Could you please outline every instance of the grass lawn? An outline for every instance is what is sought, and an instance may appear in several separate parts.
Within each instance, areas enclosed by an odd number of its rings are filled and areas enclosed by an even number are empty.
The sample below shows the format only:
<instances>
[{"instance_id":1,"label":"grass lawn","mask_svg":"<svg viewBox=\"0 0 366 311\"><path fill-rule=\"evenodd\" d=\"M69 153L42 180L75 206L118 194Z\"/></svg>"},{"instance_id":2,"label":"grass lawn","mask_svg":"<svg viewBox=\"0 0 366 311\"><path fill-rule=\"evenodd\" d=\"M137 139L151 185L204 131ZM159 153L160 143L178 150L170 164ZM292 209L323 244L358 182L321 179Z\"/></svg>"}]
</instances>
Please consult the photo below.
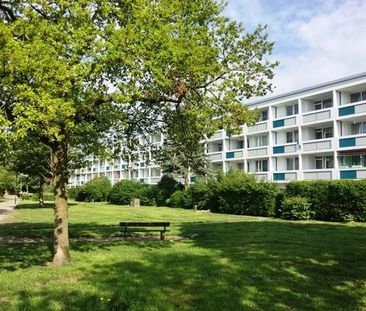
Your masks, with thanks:
<instances>
[{"instance_id":1,"label":"grass lawn","mask_svg":"<svg viewBox=\"0 0 366 311\"><path fill-rule=\"evenodd\" d=\"M121 221L141 220L172 221L172 231L166 236L184 236L190 239L178 241L127 241L98 243L94 242L74 242L71 246L72 263L59 269L43 265L52 258L48 244L0 244L0 310L218 310L366 310L366 224L335 224L319 222L287 222L273 219L215 214L178 209L146 207L135 208L96 203L80 203L71 205L69 212L71 237L88 236L115 236L120 234L114 225ZM30 204L24 204L17 210L10 224L0 225L0 236L35 237L48 237L52 226L53 212L51 208L36 209Z\"/></svg>"}]
</instances>

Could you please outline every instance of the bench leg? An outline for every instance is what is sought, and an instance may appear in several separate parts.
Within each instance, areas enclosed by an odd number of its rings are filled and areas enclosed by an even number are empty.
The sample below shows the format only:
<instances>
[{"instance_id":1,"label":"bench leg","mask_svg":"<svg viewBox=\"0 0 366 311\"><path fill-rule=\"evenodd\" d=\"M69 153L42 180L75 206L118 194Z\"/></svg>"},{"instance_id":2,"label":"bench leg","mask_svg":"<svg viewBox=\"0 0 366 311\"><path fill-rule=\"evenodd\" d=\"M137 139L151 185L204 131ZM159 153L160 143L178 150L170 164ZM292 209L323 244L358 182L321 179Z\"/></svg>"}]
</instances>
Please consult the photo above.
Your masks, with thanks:
<instances>
[{"instance_id":1,"label":"bench leg","mask_svg":"<svg viewBox=\"0 0 366 311\"><path fill-rule=\"evenodd\" d=\"M161 231L160 234L160 240L164 240L165 231Z\"/></svg>"}]
</instances>

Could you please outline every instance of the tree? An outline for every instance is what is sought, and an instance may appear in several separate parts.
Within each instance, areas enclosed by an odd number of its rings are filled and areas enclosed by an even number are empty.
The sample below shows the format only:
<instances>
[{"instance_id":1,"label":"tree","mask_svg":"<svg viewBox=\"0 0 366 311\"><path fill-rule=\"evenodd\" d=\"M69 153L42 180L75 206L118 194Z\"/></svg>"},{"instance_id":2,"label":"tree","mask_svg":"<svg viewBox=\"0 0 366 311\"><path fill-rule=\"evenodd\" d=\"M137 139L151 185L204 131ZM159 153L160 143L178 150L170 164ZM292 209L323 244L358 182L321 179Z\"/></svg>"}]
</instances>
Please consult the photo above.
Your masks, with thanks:
<instances>
[{"instance_id":1,"label":"tree","mask_svg":"<svg viewBox=\"0 0 366 311\"><path fill-rule=\"evenodd\" d=\"M206 132L199 129L198 126L199 124L196 119L187 114L180 112L172 114L170 122L171 126L167 129L166 138L162 147L153 151L155 162L161 166L163 173L167 173L176 175L183 176L185 189L187 189L189 182L189 174L193 173L194 174L200 176L206 175L208 172L208 163L207 158L204 152L204 144L202 140Z\"/></svg>"},{"instance_id":2,"label":"tree","mask_svg":"<svg viewBox=\"0 0 366 311\"><path fill-rule=\"evenodd\" d=\"M70 167L75 164L71 154L77 152L81 157L92 154L97 155L114 145L116 138L128 128L130 111L143 111L135 120L142 132L149 131L154 123L161 130L171 127L171 116L183 107L185 112L200 122L194 121L207 133L211 133L219 127L232 128L240 122L251 123L255 118L241 102L254 95L260 96L271 90L271 80L276 63L266 61L266 55L271 52L272 44L268 40L263 27L259 27L252 33L246 33L243 26L222 16L223 4L214 0L194 0L190 1L170 0L128 0L122 1L90 0L70 1L25 0L16 2L11 15L1 8L0 39L0 105L3 111L0 123L2 130L0 140L5 143L10 139L20 141L29 136L50 149L52 181L55 197L54 248L53 264L60 265L69 261L69 248L66 186Z\"/></svg>"}]
</instances>

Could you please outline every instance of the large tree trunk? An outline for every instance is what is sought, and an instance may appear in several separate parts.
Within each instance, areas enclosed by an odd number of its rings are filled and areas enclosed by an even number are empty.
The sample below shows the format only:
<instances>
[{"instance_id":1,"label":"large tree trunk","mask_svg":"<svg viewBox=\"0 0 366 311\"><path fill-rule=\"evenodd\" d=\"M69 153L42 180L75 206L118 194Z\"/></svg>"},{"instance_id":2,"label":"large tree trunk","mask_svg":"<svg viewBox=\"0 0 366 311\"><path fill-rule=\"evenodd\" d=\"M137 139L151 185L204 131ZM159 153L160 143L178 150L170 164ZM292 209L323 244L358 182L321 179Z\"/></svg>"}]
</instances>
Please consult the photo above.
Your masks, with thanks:
<instances>
[{"instance_id":1,"label":"large tree trunk","mask_svg":"<svg viewBox=\"0 0 366 311\"><path fill-rule=\"evenodd\" d=\"M67 195L68 171L67 162L68 164L67 153L67 144L63 143L56 143L52 149L52 165L53 183L55 199L54 220L54 250L53 265L64 265L70 260L69 247L68 222L68 202Z\"/></svg>"}]
</instances>

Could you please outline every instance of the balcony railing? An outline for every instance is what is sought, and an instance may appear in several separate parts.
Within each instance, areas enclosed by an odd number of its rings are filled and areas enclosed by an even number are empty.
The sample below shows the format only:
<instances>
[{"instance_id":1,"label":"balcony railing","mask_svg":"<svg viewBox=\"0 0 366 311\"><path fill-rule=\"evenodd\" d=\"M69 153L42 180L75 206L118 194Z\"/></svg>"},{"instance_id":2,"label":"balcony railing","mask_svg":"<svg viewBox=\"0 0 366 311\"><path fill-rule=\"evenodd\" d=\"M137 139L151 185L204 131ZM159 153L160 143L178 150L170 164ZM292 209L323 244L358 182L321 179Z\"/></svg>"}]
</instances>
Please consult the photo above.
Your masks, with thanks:
<instances>
[{"instance_id":1,"label":"balcony railing","mask_svg":"<svg viewBox=\"0 0 366 311\"><path fill-rule=\"evenodd\" d=\"M365 179L366 177L366 168L362 168L358 169L353 169L341 170L340 173L340 179Z\"/></svg>"},{"instance_id":2,"label":"balcony railing","mask_svg":"<svg viewBox=\"0 0 366 311\"><path fill-rule=\"evenodd\" d=\"M325 110L319 110L308 112L303 114L302 119L303 119L303 123L307 123L314 122L322 120L330 119L331 117L331 109L327 109Z\"/></svg>"},{"instance_id":3,"label":"balcony railing","mask_svg":"<svg viewBox=\"0 0 366 311\"><path fill-rule=\"evenodd\" d=\"M325 138L327 139L322 139L307 141L303 142L302 147L303 151L306 152L313 152L319 150L324 150L331 149L332 147L332 138Z\"/></svg>"},{"instance_id":4,"label":"balcony railing","mask_svg":"<svg viewBox=\"0 0 366 311\"><path fill-rule=\"evenodd\" d=\"M277 173L273 173L273 180L276 181L290 181L297 180L297 172L275 172Z\"/></svg>"},{"instance_id":5,"label":"balcony railing","mask_svg":"<svg viewBox=\"0 0 366 311\"><path fill-rule=\"evenodd\" d=\"M342 138L340 138L339 141L339 146L340 148L359 147L365 147L366 145L366 134L360 134L358 135L349 136Z\"/></svg>"},{"instance_id":6,"label":"balcony railing","mask_svg":"<svg viewBox=\"0 0 366 311\"><path fill-rule=\"evenodd\" d=\"M218 153L209 154L208 156L209 160L213 161L222 160L222 152L216 152Z\"/></svg>"},{"instance_id":7,"label":"balcony railing","mask_svg":"<svg viewBox=\"0 0 366 311\"><path fill-rule=\"evenodd\" d=\"M290 116L285 118L279 119L273 121L273 128L279 128L287 126L292 126L297 124L297 117L296 115L294 116Z\"/></svg>"},{"instance_id":8,"label":"balcony railing","mask_svg":"<svg viewBox=\"0 0 366 311\"><path fill-rule=\"evenodd\" d=\"M268 147L266 146L262 147L249 148L247 151L247 157L253 157L264 156L268 155Z\"/></svg>"},{"instance_id":9,"label":"balcony railing","mask_svg":"<svg viewBox=\"0 0 366 311\"><path fill-rule=\"evenodd\" d=\"M355 103L349 105L341 106L338 110L339 117L352 116L355 114L359 114L364 113L366 112L366 101L363 101L356 104L353 104Z\"/></svg>"},{"instance_id":10,"label":"balcony railing","mask_svg":"<svg viewBox=\"0 0 366 311\"><path fill-rule=\"evenodd\" d=\"M226 152L226 159L234 159L243 158L243 152L242 150L240 151L234 151Z\"/></svg>"},{"instance_id":11,"label":"balcony railing","mask_svg":"<svg viewBox=\"0 0 366 311\"><path fill-rule=\"evenodd\" d=\"M290 143L292 144L288 144L279 146L274 146L273 149L273 154L277 155L282 154L290 153L294 153L296 152L298 148L297 147L298 144L296 143Z\"/></svg>"},{"instance_id":12,"label":"balcony railing","mask_svg":"<svg viewBox=\"0 0 366 311\"><path fill-rule=\"evenodd\" d=\"M313 169L315 170L304 170L303 174L304 180L331 180L333 175L332 170L326 169L328 170L317 169Z\"/></svg>"},{"instance_id":13,"label":"balcony railing","mask_svg":"<svg viewBox=\"0 0 366 311\"><path fill-rule=\"evenodd\" d=\"M264 131L268 129L268 121L261 121L263 122L259 122L254 125L250 127L248 127L248 134L256 133L257 132Z\"/></svg>"}]
</instances>

